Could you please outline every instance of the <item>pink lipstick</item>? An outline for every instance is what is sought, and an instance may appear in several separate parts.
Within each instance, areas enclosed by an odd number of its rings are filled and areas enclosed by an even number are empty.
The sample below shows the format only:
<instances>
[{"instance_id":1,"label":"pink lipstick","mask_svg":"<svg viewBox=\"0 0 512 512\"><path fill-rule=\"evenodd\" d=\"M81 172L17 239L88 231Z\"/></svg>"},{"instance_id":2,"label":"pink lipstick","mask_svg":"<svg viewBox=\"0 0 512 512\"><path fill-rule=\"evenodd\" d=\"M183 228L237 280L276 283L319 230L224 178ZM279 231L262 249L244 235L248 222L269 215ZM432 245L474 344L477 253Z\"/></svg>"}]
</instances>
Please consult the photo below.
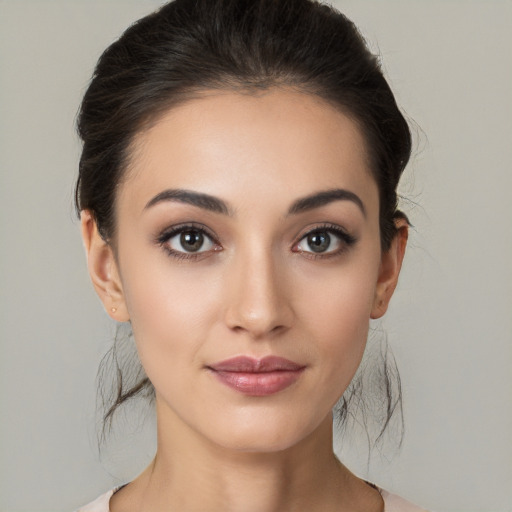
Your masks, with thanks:
<instances>
[{"instance_id":1,"label":"pink lipstick","mask_svg":"<svg viewBox=\"0 0 512 512\"><path fill-rule=\"evenodd\" d=\"M239 356L208 366L208 367L219 381L231 388L244 394L255 396L267 396L278 392L288 387L296 381L300 376L305 367L287 359L275 356L268 356L262 359L257 359L245 356Z\"/></svg>"}]
</instances>

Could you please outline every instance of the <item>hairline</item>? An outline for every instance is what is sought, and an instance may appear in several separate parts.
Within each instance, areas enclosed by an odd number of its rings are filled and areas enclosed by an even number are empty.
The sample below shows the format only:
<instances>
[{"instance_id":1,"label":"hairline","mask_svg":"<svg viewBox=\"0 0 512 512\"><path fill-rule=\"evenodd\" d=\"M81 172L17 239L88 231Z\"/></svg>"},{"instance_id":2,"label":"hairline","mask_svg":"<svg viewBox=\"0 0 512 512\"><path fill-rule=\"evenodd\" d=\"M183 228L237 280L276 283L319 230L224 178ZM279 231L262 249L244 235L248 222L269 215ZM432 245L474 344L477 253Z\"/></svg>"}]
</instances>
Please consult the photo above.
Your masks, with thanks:
<instances>
[{"instance_id":1,"label":"hairline","mask_svg":"<svg viewBox=\"0 0 512 512\"><path fill-rule=\"evenodd\" d=\"M361 136L364 147L362 153L364 157L369 176L373 179L379 192L378 199L380 213L380 186L377 180L378 171L374 162L368 133L369 129L350 107L321 94L321 88L303 82L291 83L281 80L263 82L247 83L231 79L221 83L199 86L185 86L167 97L155 102L156 106L152 109L148 109L147 114L140 119L133 131L127 138L127 142L123 154L123 159L120 165L120 174L115 188L112 231L108 241L109 245L117 246L117 205L120 189L136 172L136 162L144 150L144 136L166 116L172 111L196 100L206 99L215 95L232 93L242 95L255 97L262 96L277 90L288 91L307 96L317 101L320 106L331 108L345 116L354 123ZM380 236L382 243L382 232Z\"/></svg>"}]
</instances>

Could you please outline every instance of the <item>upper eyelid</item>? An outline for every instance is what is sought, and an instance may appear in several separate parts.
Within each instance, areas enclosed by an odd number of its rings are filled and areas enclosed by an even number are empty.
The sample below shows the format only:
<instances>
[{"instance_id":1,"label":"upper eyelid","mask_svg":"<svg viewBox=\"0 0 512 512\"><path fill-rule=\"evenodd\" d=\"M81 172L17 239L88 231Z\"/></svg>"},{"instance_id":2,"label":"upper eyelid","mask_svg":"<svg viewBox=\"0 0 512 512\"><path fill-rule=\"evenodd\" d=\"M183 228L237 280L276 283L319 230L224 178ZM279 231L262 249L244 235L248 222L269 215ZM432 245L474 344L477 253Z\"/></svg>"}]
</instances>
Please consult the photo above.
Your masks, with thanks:
<instances>
[{"instance_id":1,"label":"upper eyelid","mask_svg":"<svg viewBox=\"0 0 512 512\"><path fill-rule=\"evenodd\" d=\"M301 234L299 233L295 238L299 241L312 233L325 231L333 233L337 236L340 236L340 232L341 233L350 238L355 238L350 232L350 231L343 227L337 224L329 223L328 222L316 226L316 227L309 228Z\"/></svg>"},{"instance_id":2,"label":"upper eyelid","mask_svg":"<svg viewBox=\"0 0 512 512\"><path fill-rule=\"evenodd\" d=\"M203 233L207 236L214 242L218 243L218 238L209 228L204 225L200 223L192 222L187 222L171 226L162 230L157 236L157 240L161 241L169 239L184 231L190 230L194 229Z\"/></svg>"},{"instance_id":3,"label":"upper eyelid","mask_svg":"<svg viewBox=\"0 0 512 512\"><path fill-rule=\"evenodd\" d=\"M156 239L159 243L164 243L175 236L184 231L194 229L203 233L215 243L221 245L219 239L210 228L203 224L195 221L190 221L171 226L162 230L157 236ZM342 234L351 239L355 239L355 237L349 233L349 231L337 224L326 222L307 229L300 234L295 235L293 239L293 245L295 245L303 240L304 238L313 233L325 231L333 233L337 237L343 239Z\"/></svg>"}]
</instances>

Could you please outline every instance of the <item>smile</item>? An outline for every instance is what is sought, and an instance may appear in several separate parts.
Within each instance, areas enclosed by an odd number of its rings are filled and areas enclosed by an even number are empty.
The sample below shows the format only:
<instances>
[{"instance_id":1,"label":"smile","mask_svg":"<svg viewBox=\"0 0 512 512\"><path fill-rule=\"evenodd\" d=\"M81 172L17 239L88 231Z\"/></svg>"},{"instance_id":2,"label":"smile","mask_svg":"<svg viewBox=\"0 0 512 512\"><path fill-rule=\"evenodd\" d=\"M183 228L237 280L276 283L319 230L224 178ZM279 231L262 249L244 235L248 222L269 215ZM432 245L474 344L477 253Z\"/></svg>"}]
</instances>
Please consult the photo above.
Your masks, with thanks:
<instances>
[{"instance_id":1,"label":"smile","mask_svg":"<svg viewBox=\"0 0 512 512\"><path fill-rule=\"evenodd\" d=\"M268 356L262 359L256 359L245 356L240 356L214 364L208 367L219 381L225 385L241 393L252 396L267 396L283 390L291 385L299 379L305 367L287 359L274 356Z\"/></svg>"}]
</instances>

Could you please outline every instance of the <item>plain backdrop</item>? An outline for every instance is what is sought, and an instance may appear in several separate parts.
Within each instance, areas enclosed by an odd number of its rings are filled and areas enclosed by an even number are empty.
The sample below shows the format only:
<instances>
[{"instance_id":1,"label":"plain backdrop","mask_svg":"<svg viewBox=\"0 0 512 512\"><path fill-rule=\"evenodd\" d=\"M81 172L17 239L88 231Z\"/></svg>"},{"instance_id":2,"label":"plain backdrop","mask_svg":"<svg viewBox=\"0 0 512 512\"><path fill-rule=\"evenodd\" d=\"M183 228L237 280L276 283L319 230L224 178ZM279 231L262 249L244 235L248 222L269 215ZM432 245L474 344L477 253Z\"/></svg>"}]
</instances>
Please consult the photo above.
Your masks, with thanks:
<instances>
[{"instance_id":1,"label":"plain backdrop","mask_svg":"<svg viewBox=\"0 0 512 512\"><path fill-rule=\"evenodd\" d=\"M403 205L414 225L403 274L390 312L379 325L386 331L400 369L404 388L406 435L402 450L375 455L368 470L366 460L348 447L349 466L357 473L436 512L512 512L512 2L493 0L353 0L334 3L360 26L371 47L382 55L384 67L399 102L413 125L416 147L401 190L408 199ZM72 199L80 148L74 129L76 111L96 61L102 50L135 20L159 6L158 0L133 0L0 0L0 511L71 511L108 489L137 475L150 460L154 446L151 417L145 424L136 411L125 418L130 429L120 429L99 457L95 435L95 374L99 361L111 342L113 327L90 286Z\"/></svg>"}]
</instances>

